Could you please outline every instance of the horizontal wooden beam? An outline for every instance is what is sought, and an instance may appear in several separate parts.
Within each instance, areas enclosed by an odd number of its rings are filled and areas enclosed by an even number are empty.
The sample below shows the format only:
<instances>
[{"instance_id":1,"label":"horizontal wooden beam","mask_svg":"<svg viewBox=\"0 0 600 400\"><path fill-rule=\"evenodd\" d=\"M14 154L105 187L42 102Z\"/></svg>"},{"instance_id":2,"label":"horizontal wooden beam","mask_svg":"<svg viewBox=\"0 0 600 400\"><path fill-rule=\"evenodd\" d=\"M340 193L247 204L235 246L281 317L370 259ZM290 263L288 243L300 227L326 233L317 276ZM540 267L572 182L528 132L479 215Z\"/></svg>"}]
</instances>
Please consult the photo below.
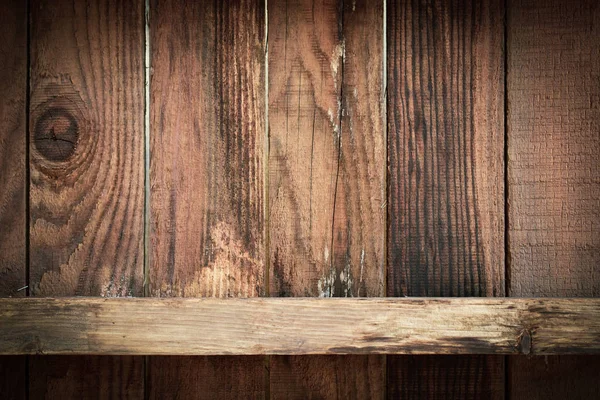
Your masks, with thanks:
<instances>
[{"instance_id":1,"label":"horizontal wooden beam","mask_svg":"<svg viewBox=\"0 0 600 400\"><path fill-rule=\"evenodd\" d=\"M48 298L28 298L24 299L0 299L0 354L87 354L136 355L229 355L290 354L561 354L600 353L600 299L583 299L451 298L392 298L360 299L266 298L250 299Z\"/></svg>"}]
</instances>

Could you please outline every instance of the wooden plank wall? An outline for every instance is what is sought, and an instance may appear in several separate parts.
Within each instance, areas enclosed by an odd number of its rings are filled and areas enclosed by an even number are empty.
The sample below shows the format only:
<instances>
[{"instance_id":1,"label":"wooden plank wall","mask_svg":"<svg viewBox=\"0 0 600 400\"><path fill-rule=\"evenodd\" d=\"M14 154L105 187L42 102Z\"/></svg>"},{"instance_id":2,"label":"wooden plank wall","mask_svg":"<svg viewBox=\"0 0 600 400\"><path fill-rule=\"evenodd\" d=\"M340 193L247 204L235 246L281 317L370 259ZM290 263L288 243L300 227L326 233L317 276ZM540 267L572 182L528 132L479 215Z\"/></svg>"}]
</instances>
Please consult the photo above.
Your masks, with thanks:
<instances>
[{"instance_id":1,"label":"wooden plank wall","mask_svg":"<svg viewBox=\"0 0 600 400\"><path fill-rule=\"evenodd\" d=\"M31 296L139 296L143 294L144 226L144 125L144 47L143 2L139 0L127 2L104 0L86 2L31 0L30 5L30 71L29 138L30 148L29 283ZM138 397L143 395L143 357L88 357L33 357L29 365L29 397L34 398L90 398L100 393L107 397Z\"/></svg>"},{"instance_id":2,"label":"wooden plank wall","mask_svg":"<svg viewBox=\"0 0 600 400\"><path fill-rule=\"evenodd\" d=\"M265 143L265 2L258 0L243 0L236 2L195 2L183 0L151 2L151 62L152 66L150 116L150 230L151 248L149 272L150 296L215 297L254 297L266 294L264 193ZM265 398L267 390L267 370L264 357L151 357L148 364L147 385L149 398L241 398Z\"/></svg>"},{"instance_id":3,"label":"wooden plank wall","mask_svg":"<svg viewBox=\"0 0 600 400\"><path fill-rule=\"evenodd\" d=\"M599 260L600 148L600 7L596 1L492 0L415 1L319 0L242 0L231 2L150 1L151 102L144 104L145 2L11 0L0 3L0 164L0 296L429 296L599 296L600 288ZM590 398L600 391L600 365L597 357L504 358L500 357L206 357L202 358L72 357L0 358L0 392L3 398L121 397L288 398ZM150 166L148 187L144 180L144 133L149 134ZM149 132L144 126L145 112L149 113Z\"/></svg>"},{"instance_id":4,"label":"wooden plank wall","mask_svg":"<svg viewBox=\"0 0 600 400\"><path fill-rule=\"evenodd\" d=\"M431 2L397 1L388 3L387 57L388 89L388 149L389 171L388 196L388 296L504 296L504 170L503 3L497 0L479 1L463 0L450 2L441 0ZM387 390L389 398L485 398L502 399L504 395L504 358L496 356L446 357L390 356L388 360Z\"/></svg>"},{"instance_id":5,"label":"wooden plank wall","mask_svg":"<svg viewBox=\"0 0 600 400\"><path fill-rule=\"evenodd\" d=\"M510 296L549 297L595 297L600 296L600 116L600 4L594 0L567 2L556 0L511 0L508 9L507 99L508 175L509 210L508 215ZM509 357L509 378L510 397L528 399L569 398L596 398L600 392L600 358L587 356L524 357Z\"/></svg>"}]
</instances>

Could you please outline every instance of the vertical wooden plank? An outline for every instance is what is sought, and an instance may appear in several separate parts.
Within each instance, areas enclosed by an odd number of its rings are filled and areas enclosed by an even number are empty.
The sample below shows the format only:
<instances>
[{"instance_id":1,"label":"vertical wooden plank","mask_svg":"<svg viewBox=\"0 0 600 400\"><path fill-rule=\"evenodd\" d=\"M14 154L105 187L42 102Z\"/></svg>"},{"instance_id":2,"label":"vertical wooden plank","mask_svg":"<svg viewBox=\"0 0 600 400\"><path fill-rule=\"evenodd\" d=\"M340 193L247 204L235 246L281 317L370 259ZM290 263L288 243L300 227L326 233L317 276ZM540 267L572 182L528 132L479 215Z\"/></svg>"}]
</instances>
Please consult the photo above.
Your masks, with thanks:
<instances>
[{"instance_id":1,"label":"vertical wooden plank","mask_svg":"<svg viewBox=\"0 0 600 400\"><path fill-rule=\"evenodd\" d=\"M598 271L600 251L600 6L597 1L583 0L574 2L530 0L510 1L508 20L508 161L509 196L510 296L600 297L600 275ZM510 357L510 394L515 398L542 399L557 398L594 398L600 391L600 357Z\"/></svg>"},{"instance_id":2,"label":"vertical wooden plank","mask_svg":"<svg viewBox=\"0 0 600 400\"><path fill-rule=\"evenodd\" d=\"M265 8L262 0L244 0L228 2L192 2L181 0L151 1L151 62L153 73L151 81L151 236L150 295L155 296L215 297L258 296L265 294L264 185L265 110L264 94L265 78ZM149 361L148 385L150 398L259 398L265 396L266 371L263 357L234 358L230 357L151 357Z\"/></svg>"},{"instance_id":3,"label":"vertical wooden plank","mask_svg":"<svg viewBox=\"0 0 600 400\"><path fill-rule=\"evenodd\" d=\"M143 1L119 2L110 0L70 1L32 0L31 5L31 86L30 122L30 289L33 296L89 295L94 296L131 296L143 294L143 198L144 194L143 151ZM143 395L143 359L130 357L32 358L30 365L31 398L64 398L76 393L78 397L108 397L115 393L134 398Z\"/></svg>"},{"instance_id":4,"label":"vertical wooden plank","mask_svg":"<svg viewBox=\"0 0 600 400\"><path fill-rule=\"evenodd\" d=\"M388 195L388 296L502 296L504 292L504 230L503 157L504 153L503 78L503 2L499 0L474 1L468 0L426 2L422 1L390 0L387 7L388 23L388 148L389 172ZM504 398L504 370L502 357L478 356L474 357L388 357L388 398Z\"/></svg>"},{"instance_id":5,"label":"vertical wooden plank","mask_svg":"<svg viewBox=\"0 0 600 400\"><path fill-rule=\"evenodd\" d=\"M269 176L270 294L276 296L380 296L384 294L385 172L385 147L382 110L383 88L383 8L381 3L365 1L305 0L297 2L277 1L269 2ZM271 357L271 398L378 398L383 394L383 357Z\"/></svg>"},{"instance_id":6,"label":"vertical wooden plank","mask_svg":"<svg viewBox=\"0 0 600 400\"><path fill-rule=\"evenodd\" d=\"M27 356L4 356L0 358L0 393L3 399L10 400L23 400L27 399L27 382L26 378L27 374Z\"/></svg>"},{"instance_id":7,"label":"vertical wooden plank","mask_svg":"<svg viewBox=\"0 0 600 400\"><path fill-rule=\"evenodd\" d=\"M20 0L0 1L0 92L3 96L0 100L0 297L23 297L26 293L26 215L26 118L27 66L27 16L26 3ZM26 357L20 357L0 357L0 394L7 399L26 399Z\"/></svg>"},{"instance_id":8,"label":"vertical wooden plank","mask_svg":"<svg viewBox=\"0 0 600 400\"><path fill-rule=\"evenodd\" d=\"M27 23L26 4L17 0L2 1L0 5L0 90L2 94L0 101L0 267L0 297L20 297L25 295L26 275L25 209L26 201L25 185L26 181L26 144L25 140L27 59Z\"/></svg>"}]
</instances>

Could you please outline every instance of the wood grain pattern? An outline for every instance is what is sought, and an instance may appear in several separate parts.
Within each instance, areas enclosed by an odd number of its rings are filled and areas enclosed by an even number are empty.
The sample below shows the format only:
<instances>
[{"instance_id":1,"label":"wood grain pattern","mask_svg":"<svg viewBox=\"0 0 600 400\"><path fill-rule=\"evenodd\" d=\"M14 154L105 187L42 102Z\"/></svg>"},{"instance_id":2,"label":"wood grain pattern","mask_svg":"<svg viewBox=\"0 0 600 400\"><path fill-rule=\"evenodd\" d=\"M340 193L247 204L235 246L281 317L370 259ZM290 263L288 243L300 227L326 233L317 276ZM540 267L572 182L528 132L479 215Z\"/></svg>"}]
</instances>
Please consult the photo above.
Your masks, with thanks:
<instances>
[{"instance_id":1,"label":"wood grain pattern","mask_svg":"<svg viewBox=\"0 0 600 400\"><path fill-rule=\"evenodd\" d=\"M27 17L25 4L12 0L0 3L0 91L2 95L0 102L0 266L0 297L23 297L27 292L21 289L26 285L25 240L26 218L25 214L26 196L25 189L26 175L26 144L25 140L27 59Z\"/></svg>"},{"instance_id":2,"label":"wood grain pattern","mask_svg":"<svg viewBox=\"0 0 600 400\"><path fill-rule=\"evenodd\" d=\"M264 220L265 75L265 16L264 1L198 2L172 0L151 2L151 63L152 67L150 116L151 130L150 190L151 228L150 296L215 297L258 296L266 294ZM198 357L191 359L171 357L149 358L148 385L150 398L263 398L266 390L264 357L251 357L243 359Z\"/></svg>"},{"instance_id":3,"label":"wood grain pattern","mask_svg":"<svg viewBox=\"0 0 600 400\"><path fill-rule=\"evenodd\" d=\"M29 389L29 399L54 399L58 400L67 399L144 399L143 365L144 359L138 356L134 357L124 356L115 357L109 356L96 356L92 357L74 356L35 356L30 358L30 374L31 378Z\"/></svg>"},{"instance_id":4,"label":"wood grain pattern","mask_svg":"<svg viewBox=\"0 0 600 400\"><path fill-rule=\"evenodd\" d=\"M142 2L138 0L125 4L108 0L82 2L34 0L31 9L31 106L30 110L31 170L31 255L31 293L36 296L99 295L108 297L142 295L143 274L143 37Z\"/></svg>"},{"instance_id":5,"label":"wood grain pattern","mask_svg":"<svg viewBox=\"0 0 600 400\"><path fill-rule=\"evenodd\" d=\"M226 299L204 298L111 298L36 298L14 299L0 299L0 354L65 354L236 355L369 354L530 354L534 355L565 354L600 354L600 299L506 298L376 298L370 299L268 298Z\"/></svg>"},{"instance_id":6,"label":"wood grain pattern","mask_svg":"<svg viewBox=\"0 0 600 400\"><path fill-rule=\"evenodd\" d=\"M111 0L63 1L33 0L30 11L31 30L30 179L30 289L33 296L93 295L107 297L141 295L143 291L143 198L144 194L143 149L143 1L120 2ZM110 357L106 358L83 357L63 359L57 358L32 359L30 363L30 388L32 393L51 398L64 398L76 393L79 398L110 397L111 393L130 394L133 398L143 394L143 359Z\"/></svg>"},{"instance_id":7,"label":"wood grain pattern","mask_svg":"<svg viewBox=\"0 0 600 400\"><path fill-rule=\"evenodd\" d=\"M336 0L316 1L307 0L294 3L276 2L269 7L269 205L271 280L271 294L281 296L310 296L333 297L379 296L383 294L383 232L385 224L384 200L385 164L384 135L382 125L382 6L364 1L343 7Z\"/></svg>"},{"instance_id":8,"label":"wood grain pattern","mask_svg":"<svg viewBox=\"0 0 600 400\"><path fill-rule=\"evenodd\" d=\"M508 21L508 163L509 196L510 296L571 296L600 297L600 275L597 270L600 259L600 207L600 69L600 5L595 1L584 0L575 2L523 0L510 2ZM511 357L509 366L511 397L532 399L595 398L600 391L600 359L596 357L555 357L533 358Z\"/></svg>"},{"instance_id":9,"label":"wood grain pattern","mask_svg":"<svg viewBox=\"0 0 600 400\"><path fill-rule=\"evenodd\" d=\"M3 96L0 100L0 297L23 297L26 293L26 246L26 127L27 31L27 16L26 3L18 0L0 1L0 92ZM26 356L18 357L0 357L0 396L7 399L26 399Z\"/></svg>"},{"instance_id":10,"label":"wood grain pattern","mask_svg":"<svg viewBox=\"0 0 600 400\"><path fill-rule=\"evenodd\" d=\"M501 392L497 389L504 385L504 378L503 363L497 362L490 362L490 356L434 356L422 355L411 357L396 357L396 361L390 364L389 377L393 377L395 383L388 387L388 398L397 399L437 399L441 400L452 399L501 399Z\"/></svg>"},{"instance_id":11,"label":"wood grain pattern","mask_svg":"<svg viewBox=\"0 0 600 400\"><path fill-rule=\"evenodd\" d=\"M504 245L503 156L504 152L503 103L503 2L495 0L481 1L426 1L390 0L387 7L388 85L388 148L389 172L388 195L388 296L502 296L504 292ZM408 398L503 398L503 359L491 357L455 358L432 357L423 359L398 357L388 357L388 397L393 398L402 394ZM419 369L408 372L407 365ZM482 376L470 375L477 369ZM452 363L456 368L445 368Z\"/></svg>"},{"instance_id":12,"label":"wood grain pattern","mask_svg":"<svg viewBox=\"0 0 600 400\"><path fill-rule=\"evenodd\" d=\"M297 2L277 1L269 3L269 178L270 294L276 296L358 297L384 295L384 277L385 187L385 150L382 107L383 91L383 8L381 3L365 1L344 2L333 0L318 1L306 0ZM383 357L348 357L272 357L271 362L271 397L276 398L375 398L383 396Z\"/></svg>"},{"instance_id":13,"label":"wood grain pattern","mask_svg":"<svg viewBox=\"0 0 600 400\"><path fill-rule=\"evenodd\" d=\"M365 356L336 356L313 356L271 357L271 399L322 399L326 398L343 399L375 399L383 397L384 383L382 369L382 357L377 355Z\"/></svg>"}]
</instances>

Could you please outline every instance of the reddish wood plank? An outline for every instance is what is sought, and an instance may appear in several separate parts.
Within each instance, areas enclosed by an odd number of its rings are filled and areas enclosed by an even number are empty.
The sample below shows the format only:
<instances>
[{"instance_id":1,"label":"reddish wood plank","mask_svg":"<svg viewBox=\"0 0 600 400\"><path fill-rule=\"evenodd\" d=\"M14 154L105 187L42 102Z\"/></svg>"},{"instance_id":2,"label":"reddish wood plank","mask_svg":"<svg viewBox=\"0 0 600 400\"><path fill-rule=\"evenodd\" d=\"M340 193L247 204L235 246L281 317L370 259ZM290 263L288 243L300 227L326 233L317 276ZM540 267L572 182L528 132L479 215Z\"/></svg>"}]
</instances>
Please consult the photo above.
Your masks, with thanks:
<instances>
[{"instance_id":1,"label":"reddish wood plank","mask_svg":"<svg viewBox=\"0 0 600 400\"><path fill-rule=\"evenodd\" d=\"M573 296L600 297L600 275L597 270L600 259L600 207L600 135L600 6L597 1L583 0L574 2L530 0L510 1L508 20L508 148L510 277L509 295L514 296ZM600 391L600 357L510 357L510 393L513 398L541 399L594 398Z\"/></svg>"},{"instance_id":2,"label":"reddish wood plank","mask_svg":"<svg viewBox=\"0 0 600 400\"><path fill-rule=\"evenodd\" d=\"M150 295L155 296L216 297L259 296L265 293L264 186L265 106L264 97L265 75L265 11L263 1L245 0L230 2L192 2L181 0L151 1L151 63L153 71L151 82L151 252L150 277ZM149 361L148 385L150 398L257 398L265 395L266 371L263 357L233 358L198 357L194 358L152 357Z\"/></svg>"},{"instance_id":3,"label":"reddish wood plank","mask_svg":"<svg viewBox=\"0 0 600 400\"><path fill-rule=\"evenodd\" d=\"M381 3L365 1L350 2L305 0L298 2L277 1L269 3L269 174L270 294L277 296L381 296L384 292L385 158L382 106L383 92L383 8ZM381 398L383 389L383 357L271 357L271 394L273 398Z\"/></svg>"},{"instance_id":4,"label":"reddish wood plank","mask_svg":"<svg viewBox=\"0 0 600 400\"><path fill-rule=\"evenodd\" d=\"M100 296L129 296L143 294L143 199L144 193L143 152L143 1L120 2L109 0L94 0L80 2L35 0L31 2L31 49L30 160L30 243L30 289L33 296L95 295ZM32 394L51 398L88 397L110 397L111 393L121 393L136 397L143 395L143 359L111 357L103 358L89 357L59 358L31 359L30 366L30 388Z\"/></svg>"},{"instance_id":5,"label":"reddish wood plank","mask_svg":"<svg viewBox=\"0 0 600 400\"><path fill-rule=\"evenodd\" d=\"M26 3L18 0L0 1L0 92L3 96L0 100L0 297L23 297L26 293L26 221L26 129L27 29L27 16ZM26 399L26 356L18 357L0 357L0 394L6 399Z\"/></svg>"},{"instance_id":6,"label":"reddish wood plank","mask_svg":"<svg viewBox=\"0 0 600 400\"><path fill-rule=\"evenodd\" d=\"M388 23L388 154L389 164L388 203L388 296L502 296L504 292L504 245L503 156L504 152L503 105L503 2L498 0L476 1L426 1L390 0L387 7ZM503 398L503 359L499 357L388 357L388 397L426 398Z\"/></svg>"}]
</instances>

